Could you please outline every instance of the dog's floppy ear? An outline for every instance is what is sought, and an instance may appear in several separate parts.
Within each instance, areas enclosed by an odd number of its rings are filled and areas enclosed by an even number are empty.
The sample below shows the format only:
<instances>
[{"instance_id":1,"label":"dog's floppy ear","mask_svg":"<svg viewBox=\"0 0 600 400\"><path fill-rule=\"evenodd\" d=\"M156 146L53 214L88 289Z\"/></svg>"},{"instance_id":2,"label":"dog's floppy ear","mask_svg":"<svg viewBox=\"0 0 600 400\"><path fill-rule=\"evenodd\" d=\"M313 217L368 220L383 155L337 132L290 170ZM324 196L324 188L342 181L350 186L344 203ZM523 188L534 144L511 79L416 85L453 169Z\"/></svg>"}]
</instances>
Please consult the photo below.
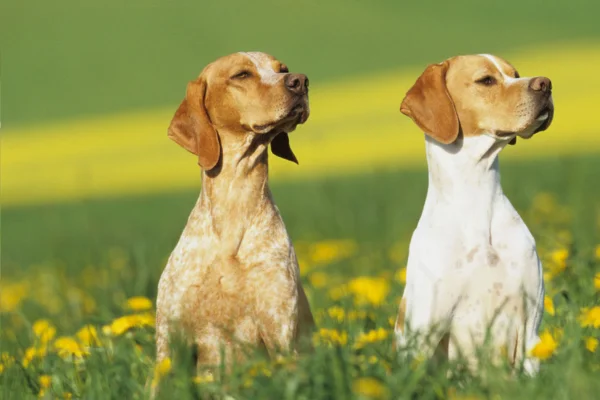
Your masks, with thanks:
<instances>
[{"instance_id":1,"label":"dog's floppy ear","mask_svg":"<svg viewBox=\"0 0 600 400\"><path fill-rule=\"evenodd\" d=\"M455 107L446 87L446 75L449 65L448 60L440 64L435 64L428 66L412 87L407 93L400 107L400 111L411 118L424 132L440 143L448 144L455 141L459 132L459 122Z\"/></svg>"},{"instance_id":2,"label":"dog's floppy ear","mask_svg":"<svg viewBox=\"0 0 600 400\"><path fill-rule=\"evenodd\" d=\"M205 171L209 171L216 166L219 160L221 151L219 139L216 131L212 125L207 113L204 103L206 91L206 82L201 75L197 80L192 81L188 84L185 98L180 105L173 118L168 129L168 137L187 150L198 156L198 163Z\"/></svg>"},{"instance_id":3,"label":"dog's floppy ear","mask_svg":"<svg viewBox=\"0 0 600 400\"><path fill-rule=\"evenodd\" d=\"M271 150L274 155L295 163L298 164L298 161L290 146L288 133L284 132L280 132L271 142Z\"/></svg>"}]
</instances>

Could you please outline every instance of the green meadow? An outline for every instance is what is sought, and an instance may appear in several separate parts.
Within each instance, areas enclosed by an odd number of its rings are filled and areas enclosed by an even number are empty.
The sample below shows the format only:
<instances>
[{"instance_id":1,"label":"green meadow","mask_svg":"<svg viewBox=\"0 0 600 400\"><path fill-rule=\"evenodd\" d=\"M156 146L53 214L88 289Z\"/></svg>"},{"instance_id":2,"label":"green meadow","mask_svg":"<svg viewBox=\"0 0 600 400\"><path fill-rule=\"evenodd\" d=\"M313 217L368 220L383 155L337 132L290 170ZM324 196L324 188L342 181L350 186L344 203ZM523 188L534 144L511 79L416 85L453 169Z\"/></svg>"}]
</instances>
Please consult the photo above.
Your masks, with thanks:
<instances>
[{"instance_id":1,"label":"green meadow","mask_svg":"<svg viewBox=\"0 0 600 400\"><path fill-rule=\"evenodd\" d=\"M270 0L242 1L184 1L171 2L132 0L126 2L109 0L99 3L72 0L53 2L31 0L26 2L8 1L0 5L0 43L2 47L2 104L3 128L60 119L177 104L184 92L184 83L194 78L206 64L218 57L237 51L261 50L277 56L293 69L306 73L314 85L373 72L393 70L402 66L422 66L457 54L486 52L500 55L514 49L581 39L597 39L600 35L597 22L600 5L592 0L558 1L507 1L482 3L471 0L417 2L341 0L274 1Z\"/></svg>"},{"instance_id":2,"label":"green meadow","mask_svg":"<svg viewBox=\"0 0 600 400\"><path fill-rule=\"evenodd\" d=\"M454 364L442 365L405 359L392 351L393 325L402 291L409 239L419 218L428 185L424 162L376 166L377 151L360 158L351 170L317 171L289 181L283 174L270 187L297 250L303 280L318 326L314 336L315 352L293 359L268 360L257 353L220 381L195 375L190 349L179 348L169 365L154 366L154 303L159 275L183 228L201 187L199 181L178 189L92 196L65 196L59 200L12 202L1 211L0 345L0 399L146 399L153 382L160 382L159 398L168 399L414 399L595 399L600 391L600 273L600 147L572 145L568 153L546 149L544 140L553 130L504 150L501 156L502 187L534 235L544 266L547 296L540 349L541 373L533 379L487 363L483 352L482 376L472 376ZM463 0L452 2L330 1L178 2L107 1L100 4L69 1L51 3L37 1L1 3L0 20L2 136L26 142L18 133L31 132L32 141L42 140L48 125L74 121L81 125L104 118L176 107L184 92L185 83L216 57L240 50L261 50L276 55L294 70L308 74L313 92L332 83L351 88L372 77L406 70L417 71L454 54L487 52L501 55L527 49L565 47L565 43L600 43L599 2L513 1L486 3ZM577 126L591 138L599 125L594 113L600 97L589 94L585 125L557 106L556 124ZM61 158L51 156L64 145L59 137L47 143L48 166L43 152L36 150L36 168L62 171ZM314 152L346 155L343 132L336 132L336 147L326 148L315 139ZM26 161L27 146L20 145L18 161L1 164L0 178ZM137 149L132 145L110 159L115 168L122 166ZM536 157L502 158L520 146L527 146ZM166 148L176 146L163 135L169 122L167 117L158 127ZM309 122L293 135L316 137ZM586 65L586 53L581 50L572 65ZM325 114L339 105L320 100ZM84 129L68 133L80 139L91 133ZM354 105L362 99L354 92L345 101ZM191 171L198 166L182 151ZM377 131L366 131L366 141L376 137ZM301 156L297 169L310 168ZM390 107L396 112L404 93ZM416 147L417 157L424 157L423 147ZM153 168L160 172L160 152ZM156 179L170 180L164 170ZM281 165L273 162L274 174Z\"/></svg>"},{"instance_id":3,"label":"green meadow","mask_svg":"<svg viewBox=\"0 0 600 400\"><path fill-rule=\"evenodd\" d=\"M403 398L519 398L594 399L600 389L600 353L586 349L589 339L599 337L599 316L581 309L598 306L598 294L594 286L594 274L600 270L598 185L592 185L600 165L596 157L516 163L503 166L504 189L527 222L537 240L547 275L547 294L555 309L545 314L543 330L553 336L539 377L532 379L512 375L505 369L491 369L492 380L485 382L465 374L447 379L444 366L412 365L392 353L392 325L403 283L402 275L410 234L416 223L426 191L425 170L391 171L326 180L273 185L273 192L299 254L303 279L320 329L315 336L320 341L314 354L292 361L272 363L256 356L221 382L195 382L189 349L176 354L171 372L162 378L161 398L254 398L258 399ZM76 398L145 398L147 381L153 377L153 326L130 326L125 333L104 334L122 316L149 313L124 306L134 295L155 299L157 280L168 254L174 246L198 192L192 191L153 196L22 208L3 213L3 307L10 306L20 294L19 305L2 315L2 350L15 358L7 363L0 378L2 398L34 398L41 393L51 399L70 393ZM55 329L53 336L79 337L78 330L92 326L99 340L81 343L79 347L43 341L45 329ZM49 347L46 354L35 354L29 362L28 349ZM42 377L51 377L51 384L45 389L39 384Z\"/></svg>"}]
</instances>

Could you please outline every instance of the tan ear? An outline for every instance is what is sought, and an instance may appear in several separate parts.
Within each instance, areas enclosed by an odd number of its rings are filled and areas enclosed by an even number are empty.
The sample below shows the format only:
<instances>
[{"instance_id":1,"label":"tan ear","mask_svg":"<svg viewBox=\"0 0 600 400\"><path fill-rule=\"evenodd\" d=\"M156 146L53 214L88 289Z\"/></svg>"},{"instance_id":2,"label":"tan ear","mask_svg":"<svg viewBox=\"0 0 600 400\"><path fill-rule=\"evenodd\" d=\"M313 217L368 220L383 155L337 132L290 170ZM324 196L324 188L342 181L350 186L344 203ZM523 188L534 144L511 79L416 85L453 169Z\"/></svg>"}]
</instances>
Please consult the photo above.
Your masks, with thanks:
<instances>
[{"instance_id":1,"label":"tan ear","mask_svg":"<svg viewBox=\"0 0 600 400\"><path fill-rule=\"evenodd\" d=\"M458 136L459 130L459 122L455 107L446 87L446 75L449 63L446 61L440 64L435 64L428 66L412 87L407 93L400 107L400 111L411 118L423 131L437 141L446 144L454 142Z\"/></svg>"},{"instance_id":2,"label":"tan ear","mask_svg":"<svg viewBox=\"0 0 600 400\"><path fill-rule=\"evenodd\" d=\"M210 170L216 166L219 160L221 151L218 135L211 123L204 104L206 89L206 84L203 78L201 77L196 80L189 83L187 87L186 96L177 110L172 120L168 129L168 137L187 150L198 156L198 164L206 171Z\"/></svg>"},{"instance_id":3,"label":"tan ear","mask_svg":"<svg viewBox=\"0 0 600 400\"><path fill-rule=\"evenodd\" d=\"M274 155L295 163L298 164L298 161L290 146L288 133L284 132L280 132L271 142L271 150Z\"/></svg>"}]
</instances>

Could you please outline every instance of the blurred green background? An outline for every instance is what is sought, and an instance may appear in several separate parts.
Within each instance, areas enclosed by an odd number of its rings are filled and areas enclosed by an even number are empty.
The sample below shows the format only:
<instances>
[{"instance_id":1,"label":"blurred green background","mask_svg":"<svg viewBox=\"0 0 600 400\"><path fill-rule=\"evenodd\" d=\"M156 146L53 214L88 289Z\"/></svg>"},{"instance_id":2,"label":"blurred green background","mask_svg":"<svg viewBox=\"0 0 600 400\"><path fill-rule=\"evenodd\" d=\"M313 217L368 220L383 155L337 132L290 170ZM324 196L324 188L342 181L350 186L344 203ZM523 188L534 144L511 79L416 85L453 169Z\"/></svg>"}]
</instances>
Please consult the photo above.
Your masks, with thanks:
<instances>
[{"instance_id":1,"label":"blurred green background","mask_svg":"<svg viewBox=\"0 0 600 400\"><path fill-rule=\"evenodd\" d=\"M567 41L597 39L599 35L597 16L600 6L593 0L570 1L567 10L562 0L482 2L472 0L411 2L344 0L265 1L145 1L141 0L92 2L88 1L28 1L3 1L1 7L0 37L2 49L2 107L4 128L78 117L175 105L184 94L184 84L197 75L204 65L218 57L237 51L258 50L270 53L283 60L294 69L305 72L317 87L325 82L344 80L361 75L413 66L419 68L457 54L482 52L503 55L522 49Z\"/></svg>"},{"instance_id":2,"label":"blurred green background","mask_svg":"<svg viewBox=\"0 0 600 400\"><path fill-rule=\"evenodd\" d=\"M557 109L555 128L513 151L526 163L532 154L542 159L505 172L505 184L517 186L523 179L546 180L555 185L560 180L579 182L584 174L598 170L595 160L598 149L597 116L591 112L598 104L598 80L587 76L599 54L598 1L571 1L567 12L562 1L446 2L346 1L192 1L168 2L129 1L82 2L6 1L1 4L0 36L2 52L2 182L3 188L2 259L4 276L21 271L31 263L65 261L76 266L99 258L109 244L133 251L140 246L154 280L177 237L199 188L198 171L193 160L165 137L166 128L189 80L214 58L239 50L261 50L275 55L296 70L310 76L314 117L294 134L292 141L301 147L300 167L275 163L274 174L287 168L294 171L276 181L273 188L294 238L309 239L366 232L382 235L377 240L393 241L407 235L417 219L426 183L421 135L397 110L405 91L426 65L456 54L486 52L515 57L529 67L525 74L537 74L534 67L559 74L564 82L555 82ZM142 157L154 167L133 194L127 191L139 182L135 175L127 176L132 160ZM324 202L341 195L347 186L358 200L341 199L334 205L345 217L321 216ZM88 191L94 176L84 174L97 159L104 159L103 187ZM524 203L539 189L535 185L520 191ZM373 213L363 217L353 204L373 207ZM311 163L311 154L322 155L330 164ZM379 152L387 154L390 162L378 167ZM105 129L103 123L115 120L116 125L122 130ZM168 184L185 173L185 181L171 188ZM69 183L61 182L68 174L83 174ZM365 181L380 189L365 192ZM341 165L332 175L325 166ZM364 142L373 143L373 150L363 150ZM395 195L386 192L392 186L400 187ZM560 195L582 196L560 189ZM144 142L153 143L152 151L144 149ZM380 227L390 223L389 232Z\"/></svg>"}]
</instances>

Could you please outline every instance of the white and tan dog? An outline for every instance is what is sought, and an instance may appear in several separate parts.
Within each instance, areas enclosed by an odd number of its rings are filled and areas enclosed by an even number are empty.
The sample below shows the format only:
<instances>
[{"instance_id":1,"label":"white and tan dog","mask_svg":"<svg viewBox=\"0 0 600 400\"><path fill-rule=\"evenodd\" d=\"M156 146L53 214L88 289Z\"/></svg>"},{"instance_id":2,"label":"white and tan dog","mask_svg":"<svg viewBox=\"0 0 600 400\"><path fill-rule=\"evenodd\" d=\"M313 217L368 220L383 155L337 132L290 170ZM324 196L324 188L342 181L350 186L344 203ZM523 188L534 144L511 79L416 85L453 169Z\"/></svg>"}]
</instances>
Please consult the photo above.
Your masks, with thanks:
<instances>
[{"instance_id":1,"label":"white and tan dog","mask_svg":"<svg viewBox=\"0 0 600 400\"><path fill-rule=\"evenodd\" d=\"M489 55L471 55L451 58L439 64L430 65L407 93L401 105L401 112L410 117L426 134L426 153L429 171L429 185L423 211L410 243L407 271L407 281L395 327L397 348L405 346L410 332L416 333L419 356L430 357L436 348L453 360L459 355L465 356L472 368L477 365L476 351L489 338L495 360L504 353L512 365L523 363L526 372L533 374L538 370L538 362L526 354L539 341L538 329L543 313L544 288L541 264L537 254L534 238L501 189L498 154L508 144L514 144L517 137L528 138L549 127L554 113L550 79L543 77L521 78L513 66L500 58Z\"/></svg>"},{"instance_id":2,"label":"white and tan dog","mask_svg":"<svg viewBox=\"0 0 600 400\"><path fill-rule=\"evenodd\" d=\"M300 281L297 259L292 244L268 186L268 147L277 156L297 163L289 143L288 133L307 120L309 113L307 76L289 72L286 66L272 56L262 53L236 53L219 59L207 66L198 78L188 84L186 96L174 116L167 135L178 144L197 156L202 170L202 189L181 236L161 276L158 288L156 326L157 358L159 362L169 356L169 337L175 332L182 333L197 349L199 366L218 366L223 353L228 366L232 361L243 359L245 347L263 347L271 354L280 351L295 351L302 333L311 332L313 318Z\"/></svg>"}]
</instances>

